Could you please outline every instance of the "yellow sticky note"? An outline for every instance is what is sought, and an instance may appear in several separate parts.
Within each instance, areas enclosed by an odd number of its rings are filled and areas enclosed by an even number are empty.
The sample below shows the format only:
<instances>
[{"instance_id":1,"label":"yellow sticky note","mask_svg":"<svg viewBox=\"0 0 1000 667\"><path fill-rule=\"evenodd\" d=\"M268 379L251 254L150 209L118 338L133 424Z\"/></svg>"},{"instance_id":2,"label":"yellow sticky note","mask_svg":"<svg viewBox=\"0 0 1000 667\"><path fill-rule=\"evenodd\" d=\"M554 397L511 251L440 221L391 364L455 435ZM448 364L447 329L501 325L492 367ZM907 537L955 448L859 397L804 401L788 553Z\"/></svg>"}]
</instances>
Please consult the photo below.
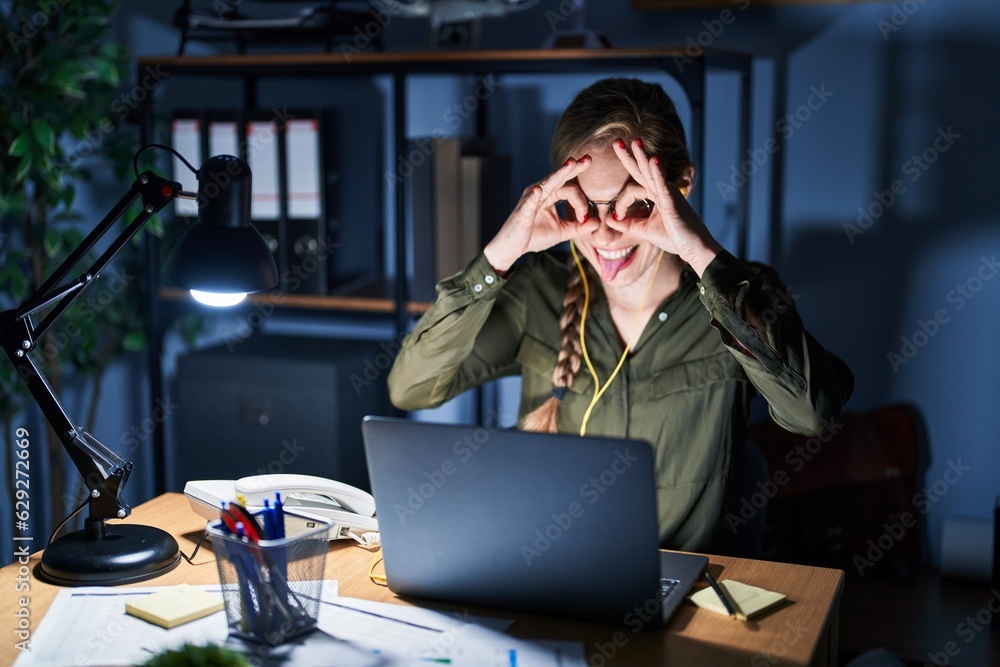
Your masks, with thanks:
<instances>
[{"instance_id":1,"label":"yellow sticky note","mask_svg":"<svg viewBox=\"0 0 1000 667\"><path fill-rule=\"evenodd\" d=\"M125 609L126 613L164 628L169 629L225 609L222 595L205 591L186 584L181 584L140 598L126 604Z\"/></svg>"},{"instance_id":2,"label":"yellow sticky note","mask_svg":"<svg viewBox=\"0 0 1000 667\"><path fill-rule=\"evenodd\" d=\"M724 588L731 598L735 602L739 612L749 618L775 606L786 599L785 595L730 579L719 581L719 586ZM707 587L689 596L689 600L698 606L725 615L729 614L716 593L711 587Z\"/></svg>"}]
</instances>

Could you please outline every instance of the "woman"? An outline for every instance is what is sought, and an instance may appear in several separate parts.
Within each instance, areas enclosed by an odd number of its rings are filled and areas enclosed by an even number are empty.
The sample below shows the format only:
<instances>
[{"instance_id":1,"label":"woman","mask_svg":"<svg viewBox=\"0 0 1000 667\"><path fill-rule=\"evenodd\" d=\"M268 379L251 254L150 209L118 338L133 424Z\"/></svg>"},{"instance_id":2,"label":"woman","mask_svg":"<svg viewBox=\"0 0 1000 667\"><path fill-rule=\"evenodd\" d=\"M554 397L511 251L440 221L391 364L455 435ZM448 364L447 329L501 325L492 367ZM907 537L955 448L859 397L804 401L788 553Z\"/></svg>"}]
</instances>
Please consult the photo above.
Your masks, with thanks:
<instances>
[{"instance_id":1,"label":"woman","mask_svg":"<svg viewBox=\"0 0 1000 667\"><path fill-rule=\"evenodd\" d=\"M675 106L659 85L618 78L601 80L579 93L560 118L552 144L556 170L526 190L500 231L464 271L439 283L437 300L405 340L388 380L392 402L404 410L434 407L467 389L502 376L519 373L523 378L519 422L523 428L647 440L654 447L661 545L669 548L706 552L727 528L722 521L735 448L742 444L750 399L756 389L767 399L772 417L784 428L802 434L818 434L836 422L854 384L850 370L804 330L790 294L771 268L739 261L720 246L685 199L695 176ZM569 240L567 258L547 251Z\"/></svg>"}]
</instances>

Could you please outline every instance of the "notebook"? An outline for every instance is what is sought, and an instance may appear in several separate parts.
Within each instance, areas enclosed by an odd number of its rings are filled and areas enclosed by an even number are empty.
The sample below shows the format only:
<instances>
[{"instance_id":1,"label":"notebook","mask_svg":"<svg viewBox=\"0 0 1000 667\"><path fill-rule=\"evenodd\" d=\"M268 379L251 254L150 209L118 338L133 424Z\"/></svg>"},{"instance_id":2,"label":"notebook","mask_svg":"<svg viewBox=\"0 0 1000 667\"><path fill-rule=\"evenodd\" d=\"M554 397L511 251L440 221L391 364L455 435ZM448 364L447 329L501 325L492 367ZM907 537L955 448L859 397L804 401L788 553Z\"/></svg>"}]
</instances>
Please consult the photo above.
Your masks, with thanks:
<instances>
[{"instance_id":1,"label":"notebook","mask_svg":"<svg viewBox=\"0 0 1000 667\"><path fill-rule=\"evenodd\" d=\"M394 593L487 607L590 620L628 626L636 630L647 624L660 625L671 617L708 563L704 556L659 551L652 447L642 441L490 429L484 427L434 424L382 417L366 417L362 423L363 439L380 528L387 584Z\"/></svg>"},{"instance_id":2,"label":"notebook","mask_svg":"<svg viewBox=\"0 0 1000 667\"><path fill-rule=\"evenodd\" d=\"M719 582L719 586L725 589L736 606L739 613L746 618L752 618L783 603L786 599L786 595L730 579ZM705 588L691 595L689 599L698 606L725 615L729 613L713 589Z\"/></svg>"}]
</instances>

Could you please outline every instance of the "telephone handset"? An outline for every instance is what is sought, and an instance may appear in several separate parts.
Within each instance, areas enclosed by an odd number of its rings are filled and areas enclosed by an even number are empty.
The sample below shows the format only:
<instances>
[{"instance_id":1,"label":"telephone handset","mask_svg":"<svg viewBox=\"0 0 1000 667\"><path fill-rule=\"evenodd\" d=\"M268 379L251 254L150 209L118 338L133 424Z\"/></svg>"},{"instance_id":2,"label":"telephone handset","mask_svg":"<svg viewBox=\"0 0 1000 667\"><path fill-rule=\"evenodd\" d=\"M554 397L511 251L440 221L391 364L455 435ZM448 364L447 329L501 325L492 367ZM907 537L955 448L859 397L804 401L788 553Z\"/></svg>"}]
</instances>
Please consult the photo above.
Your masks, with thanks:
<instances>
[{"instance_id":1,"label":"telephone handset","mask_svg":"<svg viewBox=\"0 0 1000 667\"><path fill-rule=\"evenodd\" d=\"M276 491L280 493L285 508L319 516L332 522L329 539L353 538L368 547L375 537L364 534L378 531L378 522L374 517L375 505L373 497L364 491L340 482L316 476L296 474L269 474L242 478L238 480L207 480L189 481L183 490L194 512L211 520L219 519L220 503L233 501L239 493L245 497L247 509L253 512L263 509L263 500L274 501Z\"/></svg>"}]
</instances>

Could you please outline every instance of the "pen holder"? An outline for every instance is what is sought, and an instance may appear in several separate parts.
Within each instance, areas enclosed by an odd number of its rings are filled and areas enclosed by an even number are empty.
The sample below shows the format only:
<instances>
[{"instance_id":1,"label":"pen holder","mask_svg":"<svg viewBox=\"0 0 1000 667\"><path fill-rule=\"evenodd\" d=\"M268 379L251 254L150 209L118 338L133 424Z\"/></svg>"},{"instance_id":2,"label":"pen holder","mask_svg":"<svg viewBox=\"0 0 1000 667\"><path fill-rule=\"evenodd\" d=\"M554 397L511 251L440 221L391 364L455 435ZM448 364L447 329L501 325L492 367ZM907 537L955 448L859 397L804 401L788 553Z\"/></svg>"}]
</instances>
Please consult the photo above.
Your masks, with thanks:
<instances>
[{"instance_id":1,"label":"pen holder","mask_svg":"<svg viewBox=\"0 0 1000 667\"><path fill-rule=\"evenodd\" d=\"M221 521L210 522L208 529L216 556L230 634L275 646L316 628L321 595L330 524L321 520L285 511L285 538L252 542L228 532Z\"/></svg>"}]
</instances>

